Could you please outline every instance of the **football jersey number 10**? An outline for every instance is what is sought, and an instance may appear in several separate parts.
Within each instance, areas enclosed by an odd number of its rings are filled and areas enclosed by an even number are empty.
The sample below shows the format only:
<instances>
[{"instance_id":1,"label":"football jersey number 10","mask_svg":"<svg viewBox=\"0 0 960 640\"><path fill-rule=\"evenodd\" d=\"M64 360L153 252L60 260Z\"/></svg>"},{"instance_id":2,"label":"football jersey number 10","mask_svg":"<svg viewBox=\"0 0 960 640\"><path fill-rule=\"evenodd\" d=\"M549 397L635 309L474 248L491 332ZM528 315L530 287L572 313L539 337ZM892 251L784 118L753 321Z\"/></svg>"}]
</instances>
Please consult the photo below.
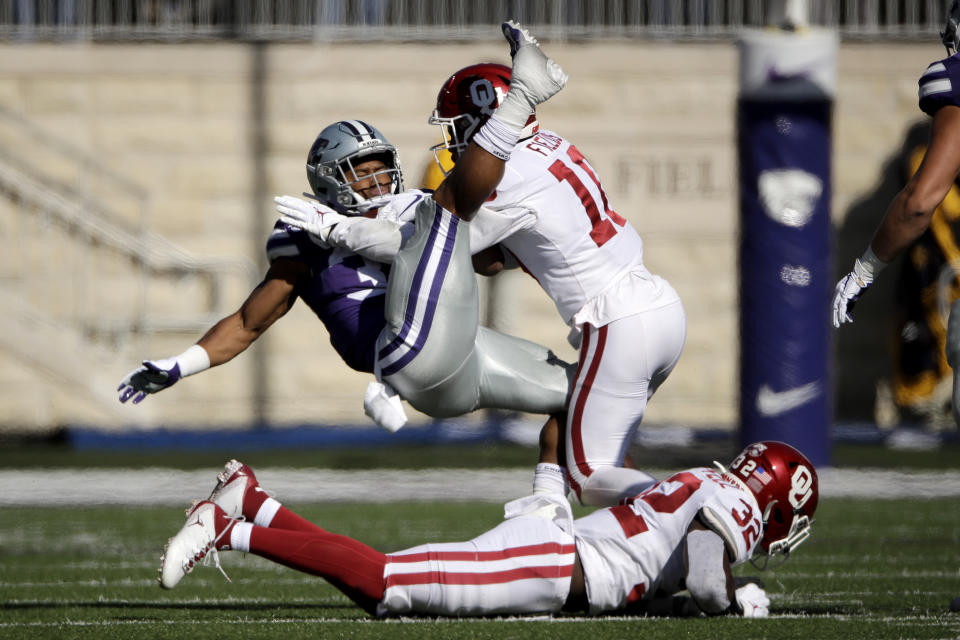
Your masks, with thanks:
<instances>
[{"instance_id":1,"label":"football jersey number 10","mask_svg":"<svg viewBox=\"0 0 960 640\"><path fill-rule=\"evenodd\" d=\"M586 173L596 186L600 194L602 203L602 213L597 203L577 174L573 171L572 167L565 163L567 159L562 157L554 161L549 168L550 173L559 181L568 183L579 198L592 225L590 236L599 248L618 232L611 221L622 228L626 224L626 220L609 207L608 201L604 190L597 177L583 155L571 144L567 150L567 155L572 162Z\"/></svg>"}]
</instances>

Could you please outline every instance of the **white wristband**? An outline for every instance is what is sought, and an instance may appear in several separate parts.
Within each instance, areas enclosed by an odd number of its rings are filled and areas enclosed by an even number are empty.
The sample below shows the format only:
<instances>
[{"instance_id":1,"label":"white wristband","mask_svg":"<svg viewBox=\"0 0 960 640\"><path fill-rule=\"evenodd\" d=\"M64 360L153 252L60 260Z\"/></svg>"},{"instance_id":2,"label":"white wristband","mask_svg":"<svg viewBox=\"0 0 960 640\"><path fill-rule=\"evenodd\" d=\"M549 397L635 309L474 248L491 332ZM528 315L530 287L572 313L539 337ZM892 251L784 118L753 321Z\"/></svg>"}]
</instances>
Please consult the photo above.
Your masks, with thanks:
<instances>
[{"instance_id":1,"label":"white wristband","mask_svg":"<svg viewBox=\"0 0 960 640\"><path fill-rule=\"evenodd\" d=\"M868 266L870 273L875 276L881 270L889 264L881 260L874 253L871 246L868 246L862 257L860 259L864 266Z\"/></svg>"},{"instance_id":2,"label":"white wristband","mask_svg":"<svg viewBox=\"0 0 960 640\"><path fill-rule=\"evenodd\" d=\"M877 275L888 263L884 262L877 257L869 245L863 255L855 261L853 272L865 286L871 284Z\"/></svg>"},{"instance_id":3,"label":"white wristband","mask_svg":"<svg viewBox=\"0 0 960 640\"><path fill-rule=\"evenodd\" d=\"M495 113L487 121L473 138L473 142L491 154L504 161L508 160L513 149L519 141L521 129L517 129L500 120Z\"/></svg>"},{"instance_id":4,"label":"white wristband","mask_svg":"<svg viewBox=\"0 0 960 640\"><path fill-rule=\"evenodd\" d=\"M175 358L180 368L181 377L184 377L195 374L210 368L210 361L209 356L205 349L199 345L195 344Z\"/></svg>"}]
</instances>

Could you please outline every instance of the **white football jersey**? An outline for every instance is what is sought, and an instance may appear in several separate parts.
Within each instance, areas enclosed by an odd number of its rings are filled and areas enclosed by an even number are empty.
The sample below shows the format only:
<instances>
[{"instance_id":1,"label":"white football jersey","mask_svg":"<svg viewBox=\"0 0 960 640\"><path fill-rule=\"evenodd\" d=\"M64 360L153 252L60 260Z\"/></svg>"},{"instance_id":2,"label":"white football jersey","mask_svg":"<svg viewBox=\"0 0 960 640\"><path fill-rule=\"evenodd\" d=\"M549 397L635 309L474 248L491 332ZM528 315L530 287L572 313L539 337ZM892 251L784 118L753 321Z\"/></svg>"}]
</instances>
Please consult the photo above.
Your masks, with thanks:
<instances>
[{"instance_id":1,"label":"white football jersey","mask_svg":"<svg viewBox=\"0 0 960 640\"><path fill-rule=\"evenodd\" d=\"M510 252L525 270L535 278L552 299L566 323L586 321L601 325L621 317L666 304L676 299L676 294L665 282L647 272L643 265L643 244L640 236L630 224L613 210L597 174L576 147L553 131L542 130L532 138L517 145L505 167L505 173L495 192L471 224L471 250L475 253L498 242ZM615 296L616 300L577 320L573 316L614 287L629 273L639 274L639 279Z\"/></svg>"},{"instance_id":2,"label":"white football jersey","mask_svg":"<svg viewBox=\"0 0 960 640\"><path fill-rule=\"evenodd\" d=\"M628 501L628 504L597 511L575 521L577 548L584 572L591 613L619 609L642 598L650 598L661 588L670 593L680 590L685 571L683 554L685 536L691 523L701 510L709 509L712 523L726 530L720 535L728 540L728 550L734 557L732 566L750 559L762 532L762 516L753 495L709 468L694 468L675 474Z\"/></svg>"}]
</instances>

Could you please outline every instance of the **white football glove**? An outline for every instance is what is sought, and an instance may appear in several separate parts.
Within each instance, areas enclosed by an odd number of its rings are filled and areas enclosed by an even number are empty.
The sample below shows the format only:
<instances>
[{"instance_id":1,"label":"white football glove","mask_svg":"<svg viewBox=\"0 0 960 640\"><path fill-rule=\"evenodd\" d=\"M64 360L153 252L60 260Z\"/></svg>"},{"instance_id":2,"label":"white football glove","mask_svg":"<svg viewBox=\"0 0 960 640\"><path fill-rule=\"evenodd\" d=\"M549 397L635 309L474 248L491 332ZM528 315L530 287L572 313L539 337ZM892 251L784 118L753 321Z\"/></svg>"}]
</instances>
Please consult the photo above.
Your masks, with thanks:
<instances>
[{"instance_id":1,"label":"white football glove","mask_svg":"<svg viewBox=\"0 0 960 640\"><path fill-rule=\"evenodd\" d=\"M277 211L281 214L280 221L286 224L303 229L312 236L324 247L329 247L327 240L334 226L347 217L324 204L316 201L311 201L291 196L280 196L274 198Z\"/></svg>"},{"instance_id":2,"label":"white football glove","mask_svg":"<svg viewBox=\"0 0 960 640\"><path fill-rule=\"evenodd\" d=\"M743 611L742 616L746 618L765 618L769 616L769 609L770 601L764 590L753 582L736 589L735 596L738 604Z\"/></svg>"},{"instance_id":3,"label":"white football glove","mask_svg":"<svg viewBox=\"0 0 960 640\"><path fill-rule=\"evenodd\" d=\"M513 65L510 88L495 113L495 118L506 124L511 129L518 132L522 131L535 107L561 90L567 82L568 77L559 65L549 58L541 51L537 42L528 32L513 21L508 21L501 24L503 33L510 46Z\"/></svg>"},{"instance_id":4,"label":"white football glove","mask_svg":"<svg viewBox=\"0 0 960 640\"><path fill-rule=\"evenodd\" d=\"M858 298L873 283L873 275L868 273L860 259L857 259L853 270L837 283L833 303L833 324L836 329L844 323L853 321L851 313Z\"/></svg>"},{"instance_id":5,"label":"white football glove","mask_svg":"<svg viewBox=\"0 0 960 640\"><path fill-rule=\"evenodd\" d=\"M531 36L528 31L512 20L502 23L502 32L510 45L513 62L510 87L510 91L518 91L526 97L531 108L547 100L561 90L567 82L568 76L559 65L542 52L536 39Z\"/></svg>"}]
</instances>

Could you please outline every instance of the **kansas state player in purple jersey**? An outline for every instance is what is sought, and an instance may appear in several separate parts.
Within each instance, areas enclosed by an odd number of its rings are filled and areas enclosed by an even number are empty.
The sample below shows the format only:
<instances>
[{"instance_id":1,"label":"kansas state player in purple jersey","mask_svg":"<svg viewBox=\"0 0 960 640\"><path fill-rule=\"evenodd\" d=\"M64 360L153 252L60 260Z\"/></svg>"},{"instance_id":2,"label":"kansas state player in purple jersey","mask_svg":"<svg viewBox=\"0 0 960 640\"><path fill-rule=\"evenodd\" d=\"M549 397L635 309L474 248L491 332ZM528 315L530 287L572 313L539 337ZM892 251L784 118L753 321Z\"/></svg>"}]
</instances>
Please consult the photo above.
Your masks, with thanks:
<instances>
[{"instance_id":1,"label":"kansas state player in purple jersey","mask_svg":"<svg viewBox=\"0 0 960 640\"><path fill-rule=\"evenodd\" d=\"M238 311L217 323L195 344L177 357L145 362L126 377L119 388L121 402L140 402L146 395L167 388L181 378L229 361L248 347L264 331L288 311L299 296L325 323L337 352L354 369L376 373L378 380L368 391L364 409L377 423L394 430L405 422L395 389L418 410L441 418L488 406L547 413L563 411L568 384L568 366L542 347L477 326L477 297L466 225L502 178L504 163L534 107L561 89L567 76L541 52L535 40L513 23L503 24L519 79L490 125L464 155L457 167L433 194L417 191L403 193L397 152L378 130L358 120L336 122L323 130L308 154L307 173L316 199L310 203L294 198L278 198L285 215L276 225L266 247L272 266ZM349 235L354 229L366 235L347 244L352 247L378 243L376 226L349 224L379 207L415 210L416 225L404 238L389 271L374 259L376 251L355 253L338 246L330 234Z\"/></svg>"},{"instance_id":2,"label":"kansas state player in purple jersey","mask_svg":"<svg viewBox=\"0 0 960 640\"><path fill-rule=\"evenodd\" d=\"M954 183L960 170L960 57L957 53L959 47L960 1L953 0L948 10L946 27L941 36L949 56L928 66L919 79L919 107L933 118L930 142L919 169L890 204L863 256L856 260L852 271L838 282L833 303L833 322L835 327L853 320L851 313L857 299L871 284L879 271L911 245L929 228L933 214ZM955 419L960 425L960 377L955 373L960 361L960 301L953 303L948 324L946 347L947 360L954 370L953 409Z\"/></svg>"}]
</instances>

